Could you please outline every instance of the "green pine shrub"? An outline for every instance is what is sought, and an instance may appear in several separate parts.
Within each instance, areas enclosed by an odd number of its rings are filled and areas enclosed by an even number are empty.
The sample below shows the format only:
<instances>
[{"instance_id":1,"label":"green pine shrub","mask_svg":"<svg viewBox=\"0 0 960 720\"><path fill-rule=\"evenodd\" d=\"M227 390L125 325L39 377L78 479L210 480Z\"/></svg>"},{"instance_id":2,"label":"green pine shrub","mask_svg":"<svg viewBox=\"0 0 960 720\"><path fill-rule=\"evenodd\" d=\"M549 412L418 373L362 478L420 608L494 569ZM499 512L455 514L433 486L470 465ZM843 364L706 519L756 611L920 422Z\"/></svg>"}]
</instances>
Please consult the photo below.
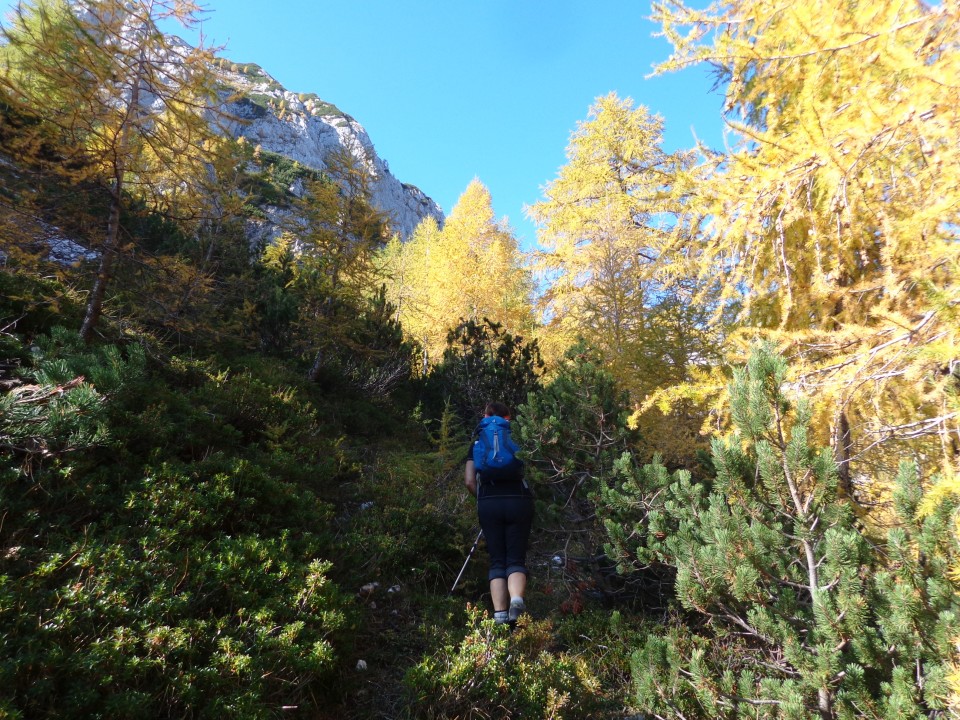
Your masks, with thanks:
<instances>
[{"instance_id":1,"label":"green pine shrub","mask_svg":"<svg viewBox=\"0 0 960 720\"><path fill-rule=\"evenodd\" d=\"M597 698L605 709L609 709L613 717L622 718L625 708L631 705L633 678L632 670L634 649L643 638L660 630L661 626L660 618L651 619L643 614L622 610L603 608L589 608L582 612L558 616L551 614L553 646L584 661L598 680L600 689Z\"/></svg>"},{"instance_id":2,"label":"green pine shrub","mask_svg":"<svg viewBox=\"0 0 960 720\"><path fill-rule=\"evenodd\" d=\"M357 488L356 507L349 520L349 531L340 548L346 565L362 567L365 574L357 578L361 582L377 581L384 585L397 583L429 592L439 591L451 585L463 560L464 549L476 533L476 516L472 502L463 504L462 457L429 450L414 451L413 447L401 444L397 449L384 448L384 453Z\"/></svg>"},{"instance_id":3,"label":"green pine shrub","mask_svg":"<svg viewBox=\"0 0 960 720\"><path fill-rule=\"evenodd\" d=\"M576 346L567 353L551 382L541 391L528 396L517 418L515 434L530 464L530 471L537 485L547 488L558 503L565 504L574 496L584 500L599 487L598 480L612 474L614 461L630 448L631 434L627 427L627 394L617 387L611 374L603 369L598 358L593 356L582 346Z\"/></svg>"},{"instance_id":4,"label":"green pine shrub","mask_svg":"<svg viewBox=\"0 0 960 720\"><path fill-rule=\"evenodd\" d=\"M885 717L950 717L947 701L949 694L948 679L960 629L959 577L949 571L960 559L960 540L953 531L959 498L947 497L928 513L919 512L924 493L915 464L903 462L897 475L894 503L898 524L887 532L880 566L871 579L870 605L875 613L885 652L880 666L881 688L877 711Z\"/></svg>"},{"instance_id":5,"label":"green pine shrub","mask_svg":"<svg viewBox=\"0 0 960 720\"><path fill-rule=\"evenodd\" d=\"M619 581L617 587L611 587L609 562L602 553L606 535L596 513L597 493L605 479L614 475L616 462L631 449L633 437L627 426L627 397L595 355L580 345L569 350L551 381L541 391L529 394L526 403L520 407L514 427L514 436L522 450L520 457L527 463L527 476L535 490L537 499L537 526L542 532L533 541L535 548L549 557L558 557L558 573L566 597L564 608L580 613L589 595L606 601L632 598ZM650 584L659 591L660 583ZM544 541L552 543L542 548Z\"/></svg>"},{"instance_id":6,"label":"green pine shrub","mask_svg":"<svg viewBox=\"0 0 960 720\"><path fill-rule=\"evenodd\" d=\"M298 162L280 154L261 149L255 151L248 148L248 168L239 178L238 187L247 197L247 202L254 208L263 205L272 205L280 207L289 207L294 199L288 189L298 180L304 181L330 182L329 177L325 173L305 166ZM254 94L247 97L250 101L261 107L267 108L273 99L268 96Z\"/></svg>"},{"instance_id":7,"label":"green pine shrub","mask_svg":"<svg viewBox=\"0 0 960 720\"><path fill-rule=\"evenodd\" d=\"M142 348L133 344L124 351L114 346L86 348L75 333L58 326L47 335L38 335L34 340L29 363L22 368L11 390L0 397L0 453L9 457L21 472L32 475L40 465L70 453L111 443L106 404L107 399L144 373L145 359Z\"/></svg>"},{"instance_id":8,"label":"green pine shrub","mask_svg":"<svg viewBox=\"0 0 960 720\"><path fill-rule=\"evenodd\" d=\"M786 364L768 346L758 346L745 369L735 370L730 405L736 429L728 440L713 440L714 478L711 485L695 482L686 470L670 475L657 463L636 469L625 457L617 466L619 476L602 490L600 504L610 539L608 551L624 568L663 563L676 568L676 596L683 614L673 618L664 632L647 636L633 657L636 702L643 711L659 716L727 718L945 718L947 693L944 679L951 655L950 639L960 634L958 590L945 571L959 556L949 519L957 508L949 502L929 516L919 518L920 485L911 465L901 469L896 505L900 523L880 545L864 535L847 500L838 495L836 467L828 450L815 449L808 443L809 404L785 390Z\"/></svg>"},{"instance_id":9,"label":"green pine shrub","mask_svg":"<svg viewBox=\"0 0 960 720\"><path fill-rule=\"evenodd\" d=\"M19 375L40 390L61 387L83 375L90 402L79 402L78 386L51 393L49 402L33 404L51 417L32 422L43 456L29 475L22 472L23 455L4 449L0 505L0 684L4 689L0 714L22 718L272 717L280 705L308 707L337 698L336 676L353 619L352 603L331 580L335 560L334 507L324 500L350 461L334 422L318 422L314 407L283 369L274 363L272 382L250 370L234 373L217 369L219 363L174 357L167 362L148 361L142 346L85 345L72 330L55 329L49 336L35 336L30 353L12 346L23 365ZM11 438L18 426L16 413L4 412L0 427Z\"/></svg>"},{"instance_id":10,"label":"green pine shrub","mask_svg":"<svg viewBox=\"0 0 960 720\"><path fill-rule=\"evenodd\" d=\"M25 272L13 272L4 267L0 272L0 315L8 329L0 337L0 350L4 354L0 358L3 362L16 361L19 365L28 355L28 347L20 340L49 332L55 327L74 323L78 324L82 319L84 308L76 293L58 281L49 277L35 276Z\"/></svg>"},{"instance_id":11,"label":"green pine shrub","mask_svg":"<svg viewBox=\"0 0 960 720\"><path fill-rule=\"evenodd\" d=\"M543 369L538 343L504 331L501 325L486 319L480 321L466 320L448 333L447 345L441 362L431 369L424 383L423 393L425 410L430 417L439 418L446 407L450 406L466 428L472 430L482 417L483 409L489 401L500 401L515 409L527 400L528 394L539 389L539 376Z\"/></svg>"}]
</instances>

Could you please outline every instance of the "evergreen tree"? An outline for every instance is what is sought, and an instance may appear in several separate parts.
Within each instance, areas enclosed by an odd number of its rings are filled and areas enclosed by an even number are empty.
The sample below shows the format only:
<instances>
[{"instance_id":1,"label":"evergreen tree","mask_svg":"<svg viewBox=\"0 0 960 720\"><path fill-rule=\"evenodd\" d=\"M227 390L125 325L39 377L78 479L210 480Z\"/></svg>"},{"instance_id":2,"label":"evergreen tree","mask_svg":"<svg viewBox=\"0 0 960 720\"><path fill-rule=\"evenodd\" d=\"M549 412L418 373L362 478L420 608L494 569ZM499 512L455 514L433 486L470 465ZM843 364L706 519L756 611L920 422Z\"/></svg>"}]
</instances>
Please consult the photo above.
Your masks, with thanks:
<instances>
[{"instance_id":1,"label":"evergreen tree","mask_svg":"<svg viewBox=\"0 0 960 720\"><path fill-rule=\"evenodd\" d=\"M713 462L717 475L710 486L694 482L684 470L671 477L656 463L635 472L623 461L619 481L606 487L602 494L611 551L624 566L664 563L676 567L676 596L695 624L646 640L633 658L637 702L658 717L771 718L936 717L945 713L950 640L958 630L957 586L945 579L945 567L958 556L948 520L955 509L949 504L924 521L918 518L919 486L912 468L902 471L897 506L901 528L890 533L883 553L876 552L857 526L849 502L838 497L836 467L828 450L815 450L809 442L810 403L791 396L785 385L787 365L767 347L758 347L746 368L736 371L730 393L735 432L728 440L714 440Z\"/></svg>"},{"instance_id":2,"label":"evergreen tree","mask_svg":"<svg viewBox=\"0 0 960 720\"><path fill-rule=\"evenodd\" d=\"M299 314L300 297L294 286L297 273L297 259L293 249L293 242L290 236L283 235L265 249L255 267L255 277L256 283L252 307L247 315L247 321L255 325L260 347L271 353L283 354L288 352L293 342L294 330Z\"/></svg>"},{"instance_id":3,"label":"evergreen tree","mask_svg":"<svg viewBox=\"0 0 960 720\"><path fill-rule=\"evenodd\" d=\"M526 400L529 394L539 389L539 376L543 367L536 340L528 341L521 336L509 333L499 324L485 318L480 322L464 320L447 334L447 346L441 361L431 369L424 382L427 401L433 415L439 416L448 403L467 429L472 430L482 417L486 404L491 401L502 402L515 409Z\"/></svg>"},{"instance_id":4,"label":"evergreen tree","mask_svg":"<svg viewBox=\"0 0 960 720\"><path fill-rule=\"evenodd\" d=\"M522 457L527 464L527 477L536 491L538 503L538 534L547 545L543 551L556 559L557 571L568 594L560 611L578 613L585 605L584 592L609 597L624 586L619 582L615 588L609 583L612 573L610 564L603 552L604 532L597 513L597 493L603 482L613 474L617 462L630 448L636 435L627 428L628 396L618 385L597 354L580 344L570 349L541 391L530 394L518 413L514 435L523 452ZM645 589L634 585L630 591Z\"/></svg>"},{"instance_id":5,"label":"evergreen tree","mask_svg":"<svg viewBox=\"0 0 960 720\"><path fill-rule=\"evenodd\" d=\"M554 499L561 505L569 504L576 497L578 502L585 501L599 488L598 482L612 473L615 461L629 449L631 437L626 421L628 397L596 354L579 343L569 350L550 381L542 391L528 397L519 419L517 434L527 455L532 461L533 474L538 484L550 487ZM582 514L593 515L592 509Z\"/></svg>"},{"instance_id":6,"label":"evergreen tree","mask_svg":"<svg viewBox=\"0 0 960 720\"><path fill-rule=\"evenodd\" d=\"M411 378L412 363L415 347L404 338L402 327L396 319L396 309L386 298L386 287L382 285L378 291L366 299L354 321L350 323L342 344L336 355L339 370L351 387L375 399L389 398L397 389L406 385Z\"/></svg>"},{"instance_id":7,"label":"evergreen tree","mask_svg":"<svg viewBox=\"0 0 960 720\"><path fill-rule=\"evenodd\" d=\"M933 504L933 493L925 493L915 463L902 462L893 496L896 526L887 532L880 568L871 579L870 607L875 613L886 651L880 666L883 671L882 692L876 703L878 713L887 719L949 717L951 660L956 657L956 641L960 634L959 578L951 570L960 560L960 540L954 532L960 498L954 495L942 496Z\"/></svg>"}]
</instances>

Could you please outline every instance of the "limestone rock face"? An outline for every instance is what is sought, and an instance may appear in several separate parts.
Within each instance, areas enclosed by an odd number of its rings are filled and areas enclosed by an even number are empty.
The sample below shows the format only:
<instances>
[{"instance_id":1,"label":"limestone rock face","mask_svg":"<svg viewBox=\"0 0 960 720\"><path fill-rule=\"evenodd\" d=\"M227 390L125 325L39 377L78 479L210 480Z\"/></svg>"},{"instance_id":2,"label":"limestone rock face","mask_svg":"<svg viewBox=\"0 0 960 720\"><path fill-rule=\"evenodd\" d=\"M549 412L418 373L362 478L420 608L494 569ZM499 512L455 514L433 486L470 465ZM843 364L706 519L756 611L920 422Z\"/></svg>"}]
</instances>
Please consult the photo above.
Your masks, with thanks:
<instances>
[{"instance_id":1,"label":"limestone rock face","mask_svg":"<svg viewBox=\"0 0 960 720\"><path fill-rule=\"evenodd\" d=\"M401 182L390 172L387 162L378 156L368 134L358 121L313 94L298 94L288 91L258 66L251 64L234 64L227 61L220 64L223 83L238 92L231 96L224 92L224 111L236 119L226 121L227 132L267 151L287 157L310 169L329 172L324 160L331 151L340 148L346 148L369 173L373 206L389 216L392 230L407 239L422 219L432 215L442 226L444 215L439 206L415 186Z\"/></svg>"}]
</instances>

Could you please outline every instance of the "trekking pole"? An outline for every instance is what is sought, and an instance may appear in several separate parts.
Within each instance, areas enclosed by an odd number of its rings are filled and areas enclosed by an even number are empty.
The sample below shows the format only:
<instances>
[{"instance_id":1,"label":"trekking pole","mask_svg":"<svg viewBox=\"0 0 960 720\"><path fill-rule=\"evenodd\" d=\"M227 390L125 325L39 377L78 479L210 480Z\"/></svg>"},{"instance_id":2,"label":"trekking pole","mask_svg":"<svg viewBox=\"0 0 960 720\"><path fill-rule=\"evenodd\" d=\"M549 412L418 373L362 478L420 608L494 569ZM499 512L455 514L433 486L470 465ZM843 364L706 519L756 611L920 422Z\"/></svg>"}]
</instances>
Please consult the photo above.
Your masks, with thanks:
<instances>
[{"instance_id":1,"label":"trekking pole","mask_svg":"<svg viewBox=\"0 0 960 720\"><path fill-rule=\"evenodd\" d=\"M482 528L468 553L462 568L448 594L452 595L464 572L472 556L476 550L483 533Z\"/></svg>"}]
</instances>

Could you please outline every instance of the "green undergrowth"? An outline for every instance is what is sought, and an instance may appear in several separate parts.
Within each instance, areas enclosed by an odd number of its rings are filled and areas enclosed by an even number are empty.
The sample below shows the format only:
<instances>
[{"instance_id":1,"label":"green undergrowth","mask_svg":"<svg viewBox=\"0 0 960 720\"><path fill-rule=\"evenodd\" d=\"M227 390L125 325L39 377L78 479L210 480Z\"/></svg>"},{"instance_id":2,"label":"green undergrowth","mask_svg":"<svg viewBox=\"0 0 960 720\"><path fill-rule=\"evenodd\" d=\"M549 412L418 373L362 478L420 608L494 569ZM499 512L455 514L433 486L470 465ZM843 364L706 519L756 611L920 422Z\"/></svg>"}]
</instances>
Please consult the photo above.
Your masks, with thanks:
<instances>
[{"instance_id":1,"label":"green undergrowth","mask_svg":"<svg viewBox=\"0 0 960 720\"><path fill-rule=\"evenodd\" d=\"M281 155L260 149L254 154L251 150L250 164L240 181L240 188L246 195L245 208L252 214L264 214L259 205L272 205L282 207L290 207L293 197L289 189L296 181L325 181L329 179L324 173L307 167L298 162Z\"/></svg>"},{"instance_id":2,"label":"green undergrowth","mask_svg":"<svg viewBox=\"0 0 960 720\"><path fill-rule=\"evenodd\" d=\"M5 272L3 314L23 320L0 338L4 383L33 394L5 394L0 505L0 718L273 718L279 713L308 718L599 717L622 707L628 661L615 650L600 652L587 640L611 631L605 614L563 613L544 573L534 568L528 600L534 619L510 635L490 625L484 546L468 564L454 594L449 593L477 531L475 502L462 485L462 462L469 442L444 421L425 424L419 413L338 388L308 383L296 362L254 354L177 352L145 336L117 335L113 341L84 345L77 337L78 314L66 287ZM474 686L466 676L487 657ZM51 311L52 297L60 297L61 312Z\"/></svg>"},{"instance_id":3,"label":"green undergrowth","mask_svg":"<svg viewBox=\"0 0 960 720\"><path fill-rule=\"evenodd\" d=\"M432 644L435 649L406 673L405 682L410 692L410 717L442 719L499 717L545 718L598 718L623 716L623 691L629 684L629 659L624 652L624 640L637 630L628 627L619 614L592 611L570 619L554 615L541 619L523 616L515 629L496 625L485 610L471 604L467 608L466 633L449 633Z\"/></svg>"},{"instance_id":4,"label":"green undergrowth","mask_svg":"<svg viewBox=\"0 0 960 720\"><path fill-rule=\"evenodd\" d=\"M350 423L365 424L357 415L374 414L318 395L296 372L277 362L268 376L262 369L230 365L215 355L202 360L129 341L85 346L72 328L46 328L42 304L33 312L34 298L49 291L20 279L18 294L7 296L5 311L26 312L25 335L4 334L5 383L19 390L4 396L0 542L0 683L5 688L0 716L15 718L161 717L272 717L279 706L310 706L318 696L336 700L338 663L349 651L360 611L332 577L338 562L335 517L363 468L363 452L345 439Z\"/></svg>"},{"instance_id":5,"label":"green undergrowth","mask_svg":"<svg viewBox=\"0 0 960 720\"><path fill-rule=\"evenodd\" d=\"M444 438L442 431L431 449L415 451L399 442L390 442L357 488L354 511L339 521L341 557L353 570L356 596L362 615L353 655L344 667L343 683L351 688L344 718L597 718L622 716L630 686L630 659L625 640L642 631L642 623L590 604L570 612L559 609L566 595L555 591L549 578L536 569L531 575L527 604L532 613L513 634L492 624L483 542L467 565L454 593L450 592L478 530L475 501L464 490L461 465L468 446L466 439Z\"/></svg>"}]
</instances>

